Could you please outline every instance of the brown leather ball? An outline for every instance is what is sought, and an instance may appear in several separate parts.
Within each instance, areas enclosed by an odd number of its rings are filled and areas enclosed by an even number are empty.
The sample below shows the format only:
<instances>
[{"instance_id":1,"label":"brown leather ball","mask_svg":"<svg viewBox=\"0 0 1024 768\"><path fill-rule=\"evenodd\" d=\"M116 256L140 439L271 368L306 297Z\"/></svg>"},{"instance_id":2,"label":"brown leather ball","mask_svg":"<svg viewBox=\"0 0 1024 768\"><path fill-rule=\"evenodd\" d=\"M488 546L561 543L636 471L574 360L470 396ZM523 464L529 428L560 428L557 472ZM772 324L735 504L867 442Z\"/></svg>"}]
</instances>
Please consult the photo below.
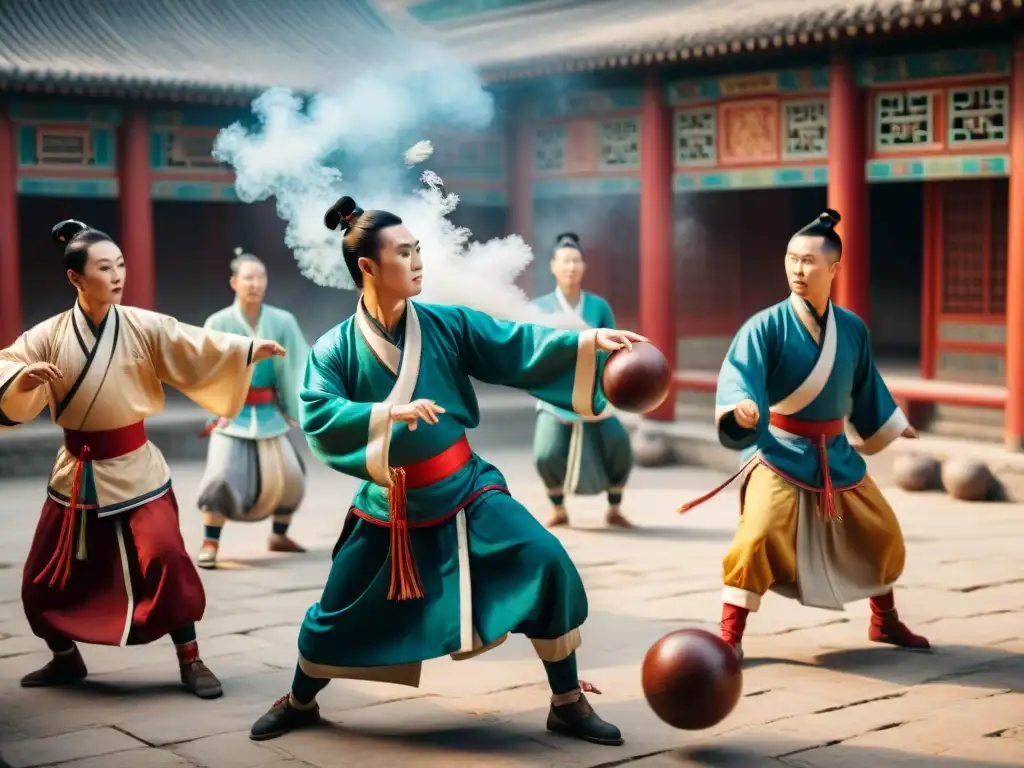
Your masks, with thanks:
<instances>
[{"instance_id":1,"label":"brown leather ball","mask_svg":"<svg viewBox=\"0 0 1024 768\"><path fill-rule=\"evenodd\" d=\"M942 485L952 498L968 501L984 501L988 497L993 478L989 468L982 462L970 459L949 459L942 464L941 473Z\"/></svg>"},{"instance_id":2,"label":"brown leather ball","mask_svg":"<svg viewBox=\"0 0 1024 768\"><path fill-rule=\"evenodd\" d=\"M896 457L893 462L893 475L896 485L904 491L925 491L939 488L941 484L940 477L940 462L935 458L919 454L904 454Z\"/></svg>"},{"instance_id":3,"label":"brown leather ball","mask_svg":"<svg viewBox=\"0 0 1024 768\"><path fill-rule=\"evenodd\" d=\"M642 669L642 687L648 703L657 716L672 727L685 730L699 730L712 727L726 718L736 706L742 694L742 671L734 650L720 637L701 629L683 629L668 634L655 643L646 654Z\"/></svg>"},{"instance_id":4,"label":"brown leather ball","mask_svg":"<svg viewBox=\"0 0 1024 768\"><path fill-rule=\"evenodd\" d=\"M649 412L661 404L669 394L672 377L667 361L659 350L648 342L633 342L632 350L622 349L612 353L605 365L602 380L602 388L609 401L615 408L628 412L641 414Z\"/></svg>"}]
</instances>

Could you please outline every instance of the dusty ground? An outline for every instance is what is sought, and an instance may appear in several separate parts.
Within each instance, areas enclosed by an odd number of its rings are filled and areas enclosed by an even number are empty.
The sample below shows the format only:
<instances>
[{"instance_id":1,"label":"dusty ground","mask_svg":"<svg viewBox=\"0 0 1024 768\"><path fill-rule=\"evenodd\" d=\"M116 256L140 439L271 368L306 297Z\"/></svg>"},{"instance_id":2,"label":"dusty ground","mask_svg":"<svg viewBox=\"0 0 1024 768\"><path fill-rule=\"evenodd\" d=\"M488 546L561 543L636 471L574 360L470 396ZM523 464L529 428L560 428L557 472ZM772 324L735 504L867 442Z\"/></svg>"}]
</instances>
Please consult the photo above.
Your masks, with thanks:
<instances>
[{"instance_id":1,"label":"dusty ground","mask_svg":"<svg viewBox=\"0 0 1024 768\"><path fill-rule=\"evenodd\" d=\"M719 562L736 518L736 493L725 494L682 519L672 514L675 506L716 482L716 473L694 470L638 471L627 495L628 512L642 527L626 534L602 529L600 499L577 500L571 509L579 528L559 534L580 567L590 593L591 611L580 653L581 675L605 691L593 701L604 717L620 725L628 742L621 748L596 747L556 737L543 729L548 701L543 671L526 641L517 637L492 653L468 662L428 662L420 690L338 681L321 694L326 726L257 746L246 738L251 722L288 688L295 659L295 632L307 604L317 599L353 482L317 467L293 533L314 550L306 556L266 556L266 526L230 526L224 537L224 556L232 567L204 574L210 605L198 632L204 657L224 681L225 697L205 703L180 692L170 641L139 648L84 648L92 675L87 685L64 691L22 691L17 680L49 657L25 625L18 596L21 567L42 498L40 481L9 481L0 491L4 535L0 544L0 754L13 767L52 765L80 768L375 766L535 766L605 766L633 763L639 768L691 765L922 766L1024 765L1024 573L1021 569L1024 505L964 505L939 495L890 494L906 531L910 560L897 597L904 619L938 646L932 655L917 655L866 643L867 606L859 603L843 614L812 610L770 595L749 625L743 700L731 716L714 730L698 733L676 732L656 719L641 696L638 667L649 645L666 632L682 626L715 627L719 614ZM479 450L505 470L513 490L538 515L545 514L544 498L526 454L531 418L525 415L500 429L474 437ZM194 501L201 466L176 466L176 481L188 546L197 547L201 532Z\"/></svg>"}]
</instances>

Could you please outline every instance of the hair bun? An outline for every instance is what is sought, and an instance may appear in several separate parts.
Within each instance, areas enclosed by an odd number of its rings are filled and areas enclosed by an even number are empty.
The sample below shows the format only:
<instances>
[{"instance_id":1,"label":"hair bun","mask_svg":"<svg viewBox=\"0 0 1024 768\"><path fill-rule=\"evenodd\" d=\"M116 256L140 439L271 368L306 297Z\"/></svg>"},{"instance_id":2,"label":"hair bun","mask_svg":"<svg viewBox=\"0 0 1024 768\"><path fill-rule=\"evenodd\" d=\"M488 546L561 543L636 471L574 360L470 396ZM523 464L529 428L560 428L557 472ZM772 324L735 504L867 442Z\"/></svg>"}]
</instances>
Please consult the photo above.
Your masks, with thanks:
<instances>
[{"instance_id":1,"label":"hair bun","mask_svg":"<svg viewBox=\"0 0 1024 768\"><path fill-rule=\"evenodd\" d=\"M570 232L565 232L556 236L556 246L560 247L564 245L568 245L574 247L579 248L580 244L580 238L576 233Z\"/></svg>"},{"instance_id":2,"label":"hair bun","mask_svg":"<svg viewBox=\"0 0 1024 768\"><path fill-rule=\"evenodd\" d=\"M78 220L68 219L60 222L52 228L51 234L56 243L66 243L71 240L74 236L88 228L86 224Z\"/></svg>"},{"instance_id":3,"label":"hair bun","mask_svg":"<svg viewBox=\"0 0 1024 768\"><path fill-rule=\"evenodd\" d=\"M818 222L827 226L833 227L839 224L841 220L841 215L835 210L827 207L824 212L818 216Z\"/></svg>"},{"instance_id":4,"label":"hair bun","mask_svg":"<svg viewBox=\"0 0 1024 768\"><path fill-rule=\"evenodd\" d=\"M238 246L233 249L233 252L235 256L239 256L243 255L244 251L243 247Z\"/></svg>"},{"instance_id":5,"label":"hair bun","mask_svg":"<svg viewBox=\"0 0 1024 768\"><path fill-rule=\"evenodd\" d=\"M334 230L347 231L356 218L363 213L352 197L344 196L337 201L325 214L324 219L325 226L329 229Z\"/></svg>"}]
</instances>

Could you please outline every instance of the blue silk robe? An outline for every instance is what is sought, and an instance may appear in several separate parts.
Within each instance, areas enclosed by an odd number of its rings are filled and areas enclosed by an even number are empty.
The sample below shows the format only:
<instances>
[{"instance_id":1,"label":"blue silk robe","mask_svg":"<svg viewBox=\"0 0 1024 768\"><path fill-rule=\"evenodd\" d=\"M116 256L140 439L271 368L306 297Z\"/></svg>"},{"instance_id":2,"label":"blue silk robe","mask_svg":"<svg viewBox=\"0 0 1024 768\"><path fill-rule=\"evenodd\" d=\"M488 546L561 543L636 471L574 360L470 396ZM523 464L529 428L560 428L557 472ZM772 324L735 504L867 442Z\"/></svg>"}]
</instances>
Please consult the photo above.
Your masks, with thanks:
<instances>
[{"instance_id":1,"label":"blue silk robe","mask_svg":"<svg viewBox=\"0 0 1024 768\"><path fill-rule=\"evenodd\" d=\"M586 596L576 571L561 545L530 514L507 495L505 479L497 468L475 454L460 471L428 487L407 489L406 513L411 525L426 524L411 531L410 540L425 597L406 601L388 601L389 558L387 530L350 514L321 600L308 610L299 636L299 666L312 677L348 677L417 685L420 661L448 654L473 654L498 644L509 631L521 632L548 649L550 660L562 659L578 642L578 627L586 617ZM361 302L355 315L321 337L310 354L301 394L301 425L314 454L332 469L363 480L351 505L367 518L388 521L389 468L418 463L442 453L479 424L480 413L470 377L523 390L562 408L590 416L607 405L598 383L606 355L597 352L595 331L573 332L501 321L463 307L411 303L398 327L390 335L366 313ZM390 420L389 409L425 397L446 408L436 424L419 423L416 431Z\"/></svg>"},{"instance_id":2,"label":"blue silk robe","mask_svg":"<svg viewBox=\"0 0 1024 768\"><path fill-rule=\"evenodd\" d=\"M716 420L722 445L742 451L743 462L755 456L778 473L812 489L821 489L823 482L817 448L812 441L800 438L769 425L771 411L805 421L822 421L846 418L854 439L853 444L844 433L829 440L827 450L832 482L837 491L858 485L867 470L860 454L871 455L883 449L902 434L909 423L894 401L874 363L867 327L858 316L830 302L824 318L817 318L807 302L794 295L750 318L737 333L722 365L716 395ZM734 407L747 398L757 403L761 418L754 430L740 429L733 416Z\"/></svg>"}]
</instances>

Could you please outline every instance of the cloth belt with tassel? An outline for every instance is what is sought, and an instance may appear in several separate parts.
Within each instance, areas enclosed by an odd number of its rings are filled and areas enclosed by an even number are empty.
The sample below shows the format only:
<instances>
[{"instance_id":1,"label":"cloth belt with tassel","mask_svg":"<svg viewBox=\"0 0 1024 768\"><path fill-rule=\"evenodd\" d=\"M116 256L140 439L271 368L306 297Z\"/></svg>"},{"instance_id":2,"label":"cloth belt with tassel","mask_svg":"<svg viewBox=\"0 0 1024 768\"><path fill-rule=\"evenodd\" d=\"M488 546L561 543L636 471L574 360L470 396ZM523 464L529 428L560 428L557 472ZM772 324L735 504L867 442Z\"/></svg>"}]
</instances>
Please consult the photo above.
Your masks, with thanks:
<instances>
[{"instance_id":1,"label":"cloth belt with tassel","mask_svg":"<svg viewBox=\"0 0 1024 768\"><path fill-rule=\"evenodd\" d=\"M76 460L72 485L55 552L42 572L34 579L34 583L40 583L50 575L48 586L64 589L69 578L73 558L83 562L86 558L86 533L87 511L81 507L84 490L82 486L84 470L91 462L114 459L137 450L146 444L147 437L143 421L112 430L89 432L64 430L64 447ZM78 526L77 550L74 554L76 517Z\"/></svg>"},{"instance_id":2,"label":"cloth belt with tassel","mask_svg":"<svg viewBox=\"0 0 1024 768\"><path fill-rule=\"evenodd\" d=\"M389 520L385 522L370 516L357 509L352 509L353 513L370 523L387 527L390 531L391 577L388 599L398 601L423 598L424 593L412 550L409 533L411 528L426 527L438 524L442 520L432 520L428 522L412 523L408 520L406 501L406 490L427 487L452 475L464 467L472 458L472 450L464 434L457 442L439 454L418 463L390 468L391 484L388 490Z\"/></svg>"},{"instance_id":3,"label":"cloth belt with tassel","mask_svg":"<svg viewBox=\"0 0 1024 768\"><path fill-rule=\"evenodd\" d=\"M247 392L244 405L247 407L272 404L276 402L277 394L275 387L251 387ZM199 438L207 438L216 428L219 419L215 418L208 422L204 428L199 434Z\"/></svg>"}]
</instances>

